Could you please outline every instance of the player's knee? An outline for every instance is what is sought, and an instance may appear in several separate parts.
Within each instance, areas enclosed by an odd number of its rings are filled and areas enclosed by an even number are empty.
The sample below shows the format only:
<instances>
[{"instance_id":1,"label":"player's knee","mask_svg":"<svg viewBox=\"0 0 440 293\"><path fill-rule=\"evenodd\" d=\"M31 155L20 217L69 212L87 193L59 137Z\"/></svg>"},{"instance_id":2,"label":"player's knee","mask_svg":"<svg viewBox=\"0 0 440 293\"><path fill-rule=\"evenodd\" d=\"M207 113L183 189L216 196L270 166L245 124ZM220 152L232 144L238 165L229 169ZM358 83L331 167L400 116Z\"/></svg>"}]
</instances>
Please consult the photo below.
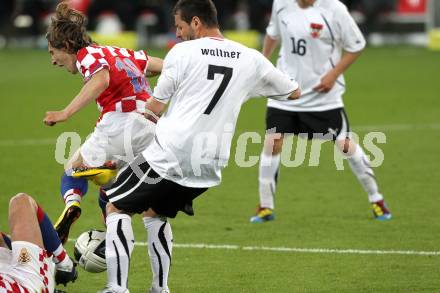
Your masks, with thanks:
<instances>
[{"instance_id":1,"label":"player's knee","mask_svg":"<svg viewBox=\"0 0 440 293\"><path fill-rule=\"evenodd\" d=\"M335 143L337 147L344 155L348 156L352 155L355 152L357 144L350 139L346 138L347 139L336 140Z\"/></svg>"},{"instance_id":2,"label":"player's knee","mask_svg":"<svg viewBox=\"0 0 440 293\"><path fill-rule=\"evenodd\" d=\"M143 212L142 215L144 217L149 217L153 218L154 217L158 217L159 215L151 208L147 209L149 210Z\"/></svg>"},{"instance_id":3,"label":"player's knee","mask_svg":"<svg viewBox=\"0 0 440 293\"><path fill-rule=\"evenodd\" d=\"M83 166L83 159L80 152L80 149L78 149L71 158L70 158L65 166L65 171L67 172L71 170L71 169L78 168L82 166Z\"/></svg>"},{"instance_id":4,"label":"player's knee","mask_svg":"<svg viewBox=\"0 0 440 293\"><path fill-rule=\"evenodd\" d=\"M23 209L27 206L33 206L34 204L34 200L30 196L25 193L18 193L17 195L13 196L10 200L9 205L9 209Z\"/></svg>"},{"instance_id":5,"label":"player's knee","mask_svg":"<svg viewBox=\"0 0 440 293\"><path fill-rule=\"evenodd\" d=\"M10 205L16 204L25 201L29 201L29 195L28 195L25 193L18 193L10 199Z\"/></svg>"},{"instance_id":6,"label":"player's knee","mask_svg":"<svg viewBox=\"0 0 440 293\"><path fill-rule=\"evenodd\" d=\"M277 139L272 141L274 142L270 145L265 145L265 151L267 155L277 155L280 153L281 153L283 145L283 140L281 139Z\"/></svg>"},{"instance_id":7,"label":"player's knee","mask_svg":"<svg viewBox=\"0 0 440 293\"><path fill-rule=\"evenodd\" d=\"M283 145L283 135L279 133L275 133L275 134L266 135L264 145L264 150L267 155L276 155L280 153L281 153Z\"/></svg>"},{"instance_id":8,"label":"player's knee","mask_svg":"<svg viewBox=\"0 0 440 293\"><path fill-rule=\"evenodd\" d=\"M283 139L278 139L274 140L274 145L272 154L275 155L276 155L280 153L281 153L283 145Z\"/></svg>"},{"instance_id":9,"label":"player's knee","mask_svg":"<svg viewBox=\"0 0 440 293\"><path fill-rule=\"evenodd\" d=\"M112 213L120 213L121 211L114 206L111 202L108 202L106 205L106 214L108 215Z\"/></svg>"}]
</instances>

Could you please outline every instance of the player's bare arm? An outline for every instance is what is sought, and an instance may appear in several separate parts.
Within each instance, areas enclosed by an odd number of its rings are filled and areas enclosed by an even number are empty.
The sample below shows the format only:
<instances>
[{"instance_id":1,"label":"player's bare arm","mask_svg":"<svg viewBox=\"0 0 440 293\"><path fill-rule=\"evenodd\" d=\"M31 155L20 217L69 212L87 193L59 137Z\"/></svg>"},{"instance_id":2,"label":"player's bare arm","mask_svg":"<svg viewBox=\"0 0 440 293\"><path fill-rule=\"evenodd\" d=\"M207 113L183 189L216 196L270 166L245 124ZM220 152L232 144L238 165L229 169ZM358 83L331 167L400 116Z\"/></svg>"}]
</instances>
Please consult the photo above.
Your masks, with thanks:
<instances>
[{"instance_id":1,"label":"player's bare arm","mask_svg":"<svg viewBox=\"0 0 440 293\"><path fill-rule=\"evenodd\" d=\"M347 70L349 66L355 62L355 61L360 55L362 51L356 52L344 52L344 53L341 59L332 70L329 71L321 80L320 84L313 89L318 92L325 93L329 92L333 87L338 77Z\"/></svg>"},{"instance_id":2,"label":"player's bare arm","mask_svg":"<svg viewBox=\"0 0 440 293\"><path fill-rule=\"evenodd\" d=\"M163 59L157 57L153 57L149 56L148 64L147 67L147 71L146 76L149 77L155 76L160 74L162 70L163 66Z\"/></svg>"},{"instance_id":3,"label":"player's bare arm","mask_svg":"<svg viewBox=\"0 0 440 293\"><path fill-rule=\"evenodd\" d=\"M266 34L265 38L264 39L262 53L266 58L270 59L274 51L277 47L280 41L271 37Z\"/></svg>"},{"instance_id":4,"label":"player's bare arm","mask_svg":"<svg viewBox=\"0 0 440 293\"><path fill-rule=\"evenodd\" d=\"M84 107L92 101L99 97L99 96L109 85L110 78L108 69L103 69L98 72L83 86L81 90L78 94L66 108L60 111L47 111L44 120L43 120L46 125L51 126L55 125L58 122L62 122L67 120L74 114Z\"/></svg>"},{"instance_id":5,"label":"player's bare arm","mask_svg":"<svg viewBox=\"0 0 440 293\"><path fill-rule=\"evenodd\" d=\"M161 102L153 97L154 98L151 98L147 101L146 106L145 117L150 120L154 122L157 122L161 115L165 110L166 108L166 104Z\"/></svg>"}]
</instances>

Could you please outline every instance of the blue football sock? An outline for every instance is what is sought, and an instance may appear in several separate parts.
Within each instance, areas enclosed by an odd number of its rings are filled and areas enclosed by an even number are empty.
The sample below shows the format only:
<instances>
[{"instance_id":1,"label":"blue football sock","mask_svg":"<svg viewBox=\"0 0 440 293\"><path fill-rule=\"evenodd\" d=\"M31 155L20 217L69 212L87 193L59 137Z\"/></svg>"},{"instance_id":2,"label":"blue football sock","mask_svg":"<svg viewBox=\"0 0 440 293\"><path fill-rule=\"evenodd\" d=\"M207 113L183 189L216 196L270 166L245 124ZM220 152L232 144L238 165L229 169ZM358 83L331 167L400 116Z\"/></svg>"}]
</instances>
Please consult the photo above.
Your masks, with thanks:
<instances>
[{"instance_id":1,"label":"blue football sock","mask_svg":"<svg viewBox=\"0 0 440 293\"><path fill-rule=\"evenodd\" d=\"M88 189L88 183L86 179L82 178L75 178L66 174L66 172L64 172L62 176L61 183L61 195L64 201L67 203L68 201L73 199L78 201L79 202L81 200L82 196L86 194ZM72 198L67 198L70 196Z\"/></svg>"},{"instance_id":2,"label":"blue football sock","mask_svg":"<svg viewBox=\"0 0 440 293\"><path fill-rule=\"evenodd\" d=\"M37 211L37 216L42 236L45 249L49 252L52 253L56 251L61 244L61 242L55 230L53 225L47 215L40 206L38 206Z\"/></svg>"}]
</instances>

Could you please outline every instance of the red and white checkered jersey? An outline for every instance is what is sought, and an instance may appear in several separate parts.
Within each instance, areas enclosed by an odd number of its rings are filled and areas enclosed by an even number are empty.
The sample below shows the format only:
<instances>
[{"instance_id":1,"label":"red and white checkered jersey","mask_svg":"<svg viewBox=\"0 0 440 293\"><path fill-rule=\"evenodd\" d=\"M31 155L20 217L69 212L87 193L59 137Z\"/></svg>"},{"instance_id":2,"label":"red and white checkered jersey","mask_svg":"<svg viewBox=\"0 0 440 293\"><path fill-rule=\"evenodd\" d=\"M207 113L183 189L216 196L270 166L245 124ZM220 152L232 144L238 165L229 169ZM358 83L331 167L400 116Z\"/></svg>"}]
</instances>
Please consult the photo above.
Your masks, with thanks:
<instances>
[{"instance_id":1,"label":"red and white checkered jersey","mask_svg":"<svg viewBox=\"0 0 440 293\"><path fill-rule=\"evenodd\" d=\"M0 274L0 293L31 293L30 291L22 286L9 276L5 274Z\"/></svg>"},{"instance_id":2,"label":"red and white checkered jersey","mask_svg":"<svg viewBox=\"0 0 440 293\"><path fill-rule=\"evenodd\" d=\"M95 74L103 69L109 70L110 78L110 82L108 88L98 97L96 101L102 117L105 113L114 111L123 112L134 112L145 113L145 102L151 97L151 89L145 77L145 73L148 65L148 56L144 50L136 51L128 49L109 46L104 46L92 45L81 49L77 53L77 67L86 82Z\"/></svg>"}]
</instances>

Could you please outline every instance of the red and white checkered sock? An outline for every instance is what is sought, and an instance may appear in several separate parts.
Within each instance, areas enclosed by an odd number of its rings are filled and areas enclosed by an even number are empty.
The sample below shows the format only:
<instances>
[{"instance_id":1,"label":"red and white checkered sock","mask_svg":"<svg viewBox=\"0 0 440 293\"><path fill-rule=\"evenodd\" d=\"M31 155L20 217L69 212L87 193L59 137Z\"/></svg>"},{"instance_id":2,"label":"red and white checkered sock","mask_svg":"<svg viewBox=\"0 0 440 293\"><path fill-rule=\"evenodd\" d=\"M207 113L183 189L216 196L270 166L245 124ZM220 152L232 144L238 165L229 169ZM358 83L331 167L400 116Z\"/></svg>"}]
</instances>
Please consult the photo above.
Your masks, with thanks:
<instances>
[{"instance_id":1,"label":"red and white checkered sock","mask_svg":"<svg viewBox=\"0 0 440 293\"><path fill-rule=\"evenodd\" d=\"M61 245L52 253L53 255L53 262L57 264L62 262L66 259L70 259L67 257L67 253L66 251L62 245Z\"/></svg>"}]
</instances>

